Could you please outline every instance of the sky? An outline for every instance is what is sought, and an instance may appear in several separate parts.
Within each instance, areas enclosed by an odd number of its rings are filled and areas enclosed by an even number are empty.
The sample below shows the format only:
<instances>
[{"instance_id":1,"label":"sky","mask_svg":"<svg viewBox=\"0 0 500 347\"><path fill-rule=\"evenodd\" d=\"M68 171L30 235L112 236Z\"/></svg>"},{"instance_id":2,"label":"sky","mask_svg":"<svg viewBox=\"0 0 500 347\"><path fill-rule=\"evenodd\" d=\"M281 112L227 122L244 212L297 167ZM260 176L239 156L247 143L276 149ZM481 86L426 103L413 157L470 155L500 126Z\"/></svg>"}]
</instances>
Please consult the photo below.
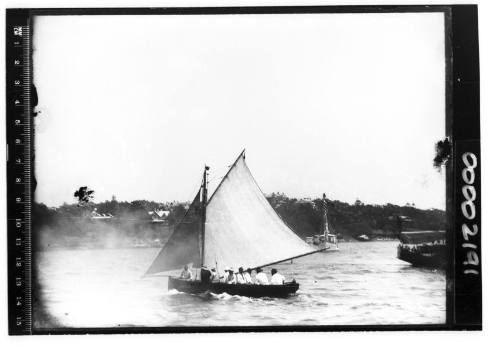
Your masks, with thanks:
<instances>
[{"instance_id":1,"label":"sky","mask_svg":"<svg viewBox=\"0 0 500 347\"><path fill-rule=\"evenodd\" d=\"M35 128L36 201L52 206L75 202L73 192L83 185L95 190L95 202L109 200L114 194L120 202L142 199L160 201L191 201L199 186L204 164L211 166L209 187L212 191L239 153L245 148L247 164L264 193L282 192L291 197L319 197L325 192L329 199L352 203L357 199L370 204L414 204L421 208L445 208L445 174L433 168L434 144L445 136L445 82L444 15L440 13L406 13L402 14L320 14L189 16L45 16L35 18L33 45L34 80L39 98Z\"/></svg>"}]
</instances>

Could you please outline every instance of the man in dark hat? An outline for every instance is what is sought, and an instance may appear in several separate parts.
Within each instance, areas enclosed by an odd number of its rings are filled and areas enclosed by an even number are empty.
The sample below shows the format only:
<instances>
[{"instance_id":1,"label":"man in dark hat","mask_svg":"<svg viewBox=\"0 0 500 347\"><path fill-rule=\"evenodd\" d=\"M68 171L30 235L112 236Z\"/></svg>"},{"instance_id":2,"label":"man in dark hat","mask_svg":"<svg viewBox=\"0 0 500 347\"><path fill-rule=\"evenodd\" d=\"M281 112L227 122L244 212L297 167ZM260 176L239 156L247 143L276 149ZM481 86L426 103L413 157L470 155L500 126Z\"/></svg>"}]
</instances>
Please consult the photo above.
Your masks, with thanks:
<instances>
[{"instance_id":1,"label":"man in dark hat","mask_svg":"<svg viewBox=\"0 0 500 347\"><path fill-rule=\"evenodd\" d=\"M239 284L246 284L245 276L244 275L244 271L243 267L239 267L238 272L236 275L236 283Z\"/></svg>"}]
</instances>

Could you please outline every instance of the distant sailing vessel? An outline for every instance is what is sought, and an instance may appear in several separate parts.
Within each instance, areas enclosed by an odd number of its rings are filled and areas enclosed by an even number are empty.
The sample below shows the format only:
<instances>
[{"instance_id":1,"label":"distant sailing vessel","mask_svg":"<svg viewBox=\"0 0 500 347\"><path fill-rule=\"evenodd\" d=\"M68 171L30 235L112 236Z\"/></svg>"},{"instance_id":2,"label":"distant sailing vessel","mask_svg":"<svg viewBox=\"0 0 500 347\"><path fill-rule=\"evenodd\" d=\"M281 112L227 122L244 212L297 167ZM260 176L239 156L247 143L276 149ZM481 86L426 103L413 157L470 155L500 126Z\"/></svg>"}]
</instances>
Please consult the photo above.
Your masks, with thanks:
<instances>
[{"instance_id":1,"label":"distant sailing vessel","mask_svg":"<svg viewBox=\"0 0 500 347\"><path fill-rule=\"evenodd\" d=\"M327 215L327 209L326 194L323 194L323 234L313 235L315 236L306 238L306 242L314 245L326 251L339 251L337 235L329 233L329 225Z\"/></svg>"},{"instance_id":2,"label":"distant sailing vessel","mask_svg":"<svg viewBox=\"0 0 500 347\"><path fill-rule=\"evenodd\" d=\"M205 168L201 187L181 222L175 229L172 235L148 269L145 275L179 269L192 262L194 268L205 266L219 270L228 267L237 268L241 266L248 268L264 267L322 251L312 248L302 240L287 226L270 205L251 174L245 162L245 152L242 151L207 202L207 175L208 167ZM255 297L284 297L297 291L299 284L294 281L280 285L230 284L213 282L203 283L199 280L185 280L169 275L169 289L175 289L183 292L194 293L210 292Z\"/></svg>"}]
</instances>

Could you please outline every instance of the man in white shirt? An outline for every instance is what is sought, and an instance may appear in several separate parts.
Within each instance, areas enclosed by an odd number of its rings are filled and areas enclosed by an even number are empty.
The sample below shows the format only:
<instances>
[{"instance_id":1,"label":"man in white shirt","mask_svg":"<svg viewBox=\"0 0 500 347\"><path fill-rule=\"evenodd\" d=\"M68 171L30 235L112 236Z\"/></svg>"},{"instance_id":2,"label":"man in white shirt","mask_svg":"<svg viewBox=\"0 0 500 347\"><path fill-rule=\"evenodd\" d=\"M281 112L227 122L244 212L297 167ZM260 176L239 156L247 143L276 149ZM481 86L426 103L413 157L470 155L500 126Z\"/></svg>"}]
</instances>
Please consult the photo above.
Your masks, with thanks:
<instances>
[{"instance_id":1,"label":"man in white shirt","mask_svg":"<svg viewBox=\"0 0 500 347\"><path fill-rule=\"evenodd\" d=\"M181 273L180 278L183 279L187 280L191 280L193 276L189 268L189 265L185 265L182 272Z\"/></svg>"},{"instance_id":2,"label":"man in white shirt","mask_svg":"<svg viewBox=\"0 0 500 347\"><path fill-rule=\"evenodd\" d=\"M251 276L251 271L252 271L249 267L244 273L245 280L247 284L252 284L253 282Z\"/></svg>"},{"instance_id":3,"label":"man in white shirt","mask_svg":"<svg viewBox=\"0 0 500 347\"><path fill-rule=\"evenodd\" d=\"M280 285L284 284L285 281L285 277L280 274L279 274L277 270L273 268L271 271L271 276L272 274L271 280L271 284L274 285Z\"/></svg>"},{"instance_id":4,"label":"man in white shirt","mask_svg":"<svg viewBox=\"0 0 500 347\"><path fill-rule=\"evenodd\" d=\"M256 285L257 284L261 285L265 285L269 284L268 278L267 277L265 273L263 272L261 268L257 268L256 270L257 274L255 278Z\"/></svg>"},{"instance_id":5,"label":"man in white shirt","mask_svg":"<svg viewBox=\"0 0 500 347\"><path fill-rule=\"evenodd\" d=\"M238 272L236 275L236 283L239 284L246 284L246 280L245 279L243 267L239 267Z\"/></svg>"},{"instance_id":6,"label":"man in white shirt","mask_svg":"<svg viewBox=\"0 0 500 347\"><path fill-rule=\"evenodd\" d=\"M224 275L221 277L221 281L222 283L226 283L227 281L227 279L229 275L229 267L225 267L224 271Z\"/></svg>"},{"instance_id":7,"label":"man in white shirt","mask_svg":"<svg viewBox=\"0 0 500 347\"><path fill-rule=\"evenodd\" d=\"M235 277L233 268L230 268L229 271L228 278L227 276L226 283L229 284L235 284L236 282L236 277Z\"/></svg>"},{"instance_id":8,"label":"man in white shirt","mask_svg":"<svg viewBox=\"0 0 500 347\"><path fill-rule=\"evenodd\" d=\"M211 270L211 274L210 281L213 282L219 282L220 280L219 276L217 272L217 269L216 268L212 268Z\"/></svg>"}]
</instances>

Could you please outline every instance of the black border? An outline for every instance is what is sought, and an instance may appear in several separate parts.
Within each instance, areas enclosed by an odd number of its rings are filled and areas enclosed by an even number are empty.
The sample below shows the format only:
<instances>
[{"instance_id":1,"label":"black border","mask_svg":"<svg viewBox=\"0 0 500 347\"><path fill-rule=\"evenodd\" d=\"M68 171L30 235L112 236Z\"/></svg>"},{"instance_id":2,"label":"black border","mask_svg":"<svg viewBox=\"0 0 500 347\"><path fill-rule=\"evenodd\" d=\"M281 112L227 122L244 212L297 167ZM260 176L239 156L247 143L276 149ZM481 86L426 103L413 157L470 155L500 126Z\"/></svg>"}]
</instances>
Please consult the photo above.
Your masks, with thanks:
<instances>
[{"instance_id":1,"label":"black border","mask_svg":"<svg viewBox=\"0 0 500 347\"><path fill-rule=\"evenodd\" d=\"M6 18L6 121L7 161L6 165L7 173L7 221L8 309L9 334L22 335L31 331L32 306L31 301L31 285L33 278L31 268L32 260L30 252L25 251L31 247L31 236L30 229L26 220L25 209L26 199L31 210L32 204L31 198L34 188L32 184L28 187L31 193L28 197L24 189L24 181L29 176L33 177L32 170L27 174L19 172L18 165L14 163L14 158L23 156L23 166L20 170L23 171L28 161L24 156L24 144L22 149L15 145L15 139L19 137L23 141L30 140L29 154L32 155L33 134L30 130L26 137L24 130L12 125L15 119L32 119L32 114L25 117L26 108L20 109L10 102L14 98L26 101L24 95L24 88L22 91L13 86L13 80L22 79L24 85L25 77L20 75L22 68L10 65L14 59L21 59L25 65L23 53L25 49L13 48L12 42L12 26L29 26L30 18L29 11L25 8L6 12L10 14ZM15 183L16 177L21 177L23 184L19 185ZM16 202L16 197L21 197L23 204L21 205ZM27 61L29 65L28 70L32 71L31 58ZM17 221L22 221L21 228L16 226ZM33 162L33 156L29 160L32 168ZM22 243L18 244L16 238L20 238ZM19 260L21 266L15 266ZM31 75L28 83L32 84ZM34 101L31 95L30 102ZM21 42L24 44L24 37Z\"/></svg>"},{"instance_id":2,"label":"black border","mask_svg":"<svg viewBox=\"0 0 500 347\"><path fill-rule=\"evenodd\" d=\"M449 190L447 212L450 211L452 233L448 233L448 237L453 238L454 260L454 269L449 269L448 274L453 276L453 301L448 301L451 308L451 320L457 329L463 328L480 327L482 320L482 295L481 263L474 269L478 271L478 276L464 274L465 267L464 262L468 250L463 247L465 242L476 243L479 259L481 254L481 200L480 131L480 104L478 23L477 6L452 6L452 31L453 39L452 48L453 70L452 74L453 92L451 97L452 109L447 127L451 127L449 134L453 146L452 151L452 169L448 172L452 177L447 182ZM473 153L477 158L478 163L475 173L476 178L473 184L478 196L475 201L476 213L476 218L471 219L465 218L461 205L464 200L464 195L462 188L465 184L462 171L464 167L462 156L466 152ZM466 242L462 233L462 225L466 224L471 227L474 222L479 228L478 234Z\"/></svg>"},{"instance_id":3,"label":"black border","mask_svg":"<svg viewBox=\"0 0 500 347\"><path fill-rule=\"evenodd\" d=\"M24 15L30 18L35 15L46 16L73 15L208 15L342 13L397 13L420 12L441 12L445 15L446 93L446 134L451 140L453 147L451 161L446 170L447 220L447 232L450 249L450 263L447 271L446 324L416 325L377 325L255 326L207 327L136 327L114 328L71 328L37 329L32 330L32 334L73 334L156 333L227 332L325 331L412 330L482 330L481 272L476 279L463 275L460 264L464 255L461 243L460 225L464 221L459 218L461 190L461 174L460 153L473 150L479 158L480 153L479 138L479 70L477 5L368 5L366 6L274 6L252 7L181 7L159 8L48 8L6 9L7 26L10 18ZM9 289L13 282L11 274L12 253L12 226L8 225ZM13 307L11 290L9 290L9 334L19 334L12 324ZM476 188L478 192L477 205L478 216L477 221L480 226L480 166L478 165ZM7 204L9 212L15 208L9 198ZM476 240L480 255L480 230ZM11 139L12 135L7 127L7 140ZM8 197L13 190L8 185ZM7 74L12 69L7 64ZM12 176L8 169L8 180Z\"/></svg>"}]
</instances>

